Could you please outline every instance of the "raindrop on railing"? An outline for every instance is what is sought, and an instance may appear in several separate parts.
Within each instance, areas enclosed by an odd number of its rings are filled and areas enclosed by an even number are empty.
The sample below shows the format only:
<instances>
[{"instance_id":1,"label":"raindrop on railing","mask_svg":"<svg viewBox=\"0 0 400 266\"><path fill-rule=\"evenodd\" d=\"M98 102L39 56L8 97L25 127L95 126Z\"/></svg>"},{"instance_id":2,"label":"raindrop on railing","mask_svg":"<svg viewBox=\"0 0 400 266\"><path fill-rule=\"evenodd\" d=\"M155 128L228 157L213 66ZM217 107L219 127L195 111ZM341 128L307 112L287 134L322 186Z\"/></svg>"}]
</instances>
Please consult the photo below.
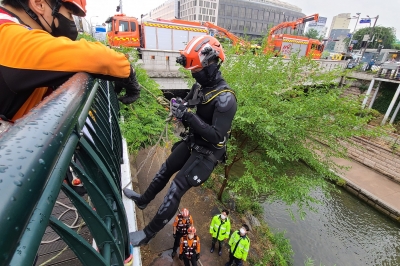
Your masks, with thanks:
<instances>
[{"instance_id":1,"label":"raindrop on railing","mask_svg":"<svg viewBox=\"0 0 400 266\"><path fill-rule=\"evenodd\" d=\"M43 159L39 159L39 163L43 165L45 165L45 161Z\"/></svg>"},{"instance_id":2,"label":"raindrop on railing","mask_svg":"<svg viewBox=\"0 0 400 266\"><path fill-rule=\"evenodd\" d=\"M26 159L26 157L25 156L22 156L18 157L18 159Z\"/></svg>"},{"instance_id":3,"label":"raindrop on railing","mask_svg":"<svg viewBox=\"0 0 400 266\"><path fill-rule=\"evenodd\" d=\"M26 151L30 153L33 153L33 150L31 150L27 149Z\"/></svg>"},{"instance_id":4,"label":"raindrop on railing","mask_svg":"<svg viewBox=\"0 0 400 266\"><path fill-rule=\"evenodd\" d=\"M15 197L11 197L11 201L16 201L16 198Z\"/></svg>"},{"instance_id":5,"label":"raindrop on railing","mask_svg":"<svg viewBox=\"0 0 400 266\"><path fill-rule=\"evenodd\" d=\"M37 144L34 146L38 148L43 147L43 144Z\"/></svg>"},{"instance_id":6,"label":"raindrop on railing","mask_svg":"<svg viewBox=\"0 0 400 266\"><path fill-rule=\"evenodd\" d=\"M24 174L20 172L19 175L20 177L24 177Z\"/></svg>"},{"instance_id":7,"label":"raindrop on railing","mask_svg":"<svg viewBox=\"0 0 400 266\"><path fill-rule=\"evenodd\" d=\"M0 166L0 173L5 173L6 169L8 169L8 167L4 166Z\"/></svg>"},{"instance_id":8,"label":"raindrop on railing","mask_svg":"<svg viewBox=\"0 0 400 266\"><path fill-rule=\"evenodd\" d=\"M23 183L21 181L15 180L14 183L15 185L21 187Z\"/></svg>"}]
</instances>

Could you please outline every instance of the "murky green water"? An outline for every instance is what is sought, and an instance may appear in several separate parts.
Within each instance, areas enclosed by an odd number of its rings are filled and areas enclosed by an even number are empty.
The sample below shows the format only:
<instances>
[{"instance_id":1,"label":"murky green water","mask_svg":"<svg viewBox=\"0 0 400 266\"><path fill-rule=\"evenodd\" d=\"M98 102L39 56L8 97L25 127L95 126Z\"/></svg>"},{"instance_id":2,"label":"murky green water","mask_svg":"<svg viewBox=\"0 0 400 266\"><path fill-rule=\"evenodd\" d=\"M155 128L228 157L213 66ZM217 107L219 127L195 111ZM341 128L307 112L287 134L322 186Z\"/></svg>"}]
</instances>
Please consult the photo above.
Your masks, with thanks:
<instances>
[{"instance_id":1,"label":"murky green water","mask_svg":"<svg viewBox=\"0 0 400 266\"><path fill-rule=\"evenodd\" d=\"M342 266L347 265L351 266L360 265L400 265L400 228L399 224L391 220L354 196L343 190L342 193L332 193L332 199L327 199L321 191L315 191L314 196L321 200L324 204L315 206L319 213L307 212L306 220L300 220L297 216L294 222L286 210L287 206L281 203L263 204L265 212L264 216L269 225L273 230L286 231L286 236L290 239L294 252L294 266L303 265L307 258L311 257L316 265L322 265L329 266L333 265ZM297 210L293 208L294 213Z\"/></svg>"}]
</instances>

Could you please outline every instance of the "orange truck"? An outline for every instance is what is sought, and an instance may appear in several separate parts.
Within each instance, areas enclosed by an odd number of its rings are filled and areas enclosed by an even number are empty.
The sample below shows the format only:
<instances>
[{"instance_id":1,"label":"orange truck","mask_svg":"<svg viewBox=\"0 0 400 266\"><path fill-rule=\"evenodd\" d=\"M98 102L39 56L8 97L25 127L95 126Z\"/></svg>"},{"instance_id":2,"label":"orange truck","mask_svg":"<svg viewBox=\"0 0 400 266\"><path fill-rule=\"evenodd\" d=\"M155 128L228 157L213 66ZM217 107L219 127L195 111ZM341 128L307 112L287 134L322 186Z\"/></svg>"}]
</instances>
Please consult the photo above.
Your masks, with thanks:
<instances>
[{"instance_id":1,"label":"orange truck","mask_svg":"<svg viewBox=\"0 0 400 266\"><path fill-rule=\"evenodd\" d=\"M106 20L107 26L107 37L108 43L112 46L121 46L161 50L183 50L187 43L195 36L204 35L208 35L208 30L206 27L193 23L182 21L176 21L176 22L158 19L159 20L147 20L140 23L137 18L125 16L124 14L118 14L110 17Z\"/></svg>"},{"instance_id":2,"label":"orange truck","mask_svg":"<svg viewBox=\"0 0 400 266\"><path fill-rule=\"evenodd\" d=\"M324 46L319 40L313 39L308 38L304 36L300 36L285 34L276 34L277 31L285 28L289 28L296 29L300 25L310 21L318 21L319 15L315 14L290 22L284 22L279 24L272 28L269 33L268 40L265 52L272 51L277 55L283 56L285 58L289 58L292 53L298 53L298 56L310 56L314 59L320 59L324 48Z\"/></svg>"}]
</instances>

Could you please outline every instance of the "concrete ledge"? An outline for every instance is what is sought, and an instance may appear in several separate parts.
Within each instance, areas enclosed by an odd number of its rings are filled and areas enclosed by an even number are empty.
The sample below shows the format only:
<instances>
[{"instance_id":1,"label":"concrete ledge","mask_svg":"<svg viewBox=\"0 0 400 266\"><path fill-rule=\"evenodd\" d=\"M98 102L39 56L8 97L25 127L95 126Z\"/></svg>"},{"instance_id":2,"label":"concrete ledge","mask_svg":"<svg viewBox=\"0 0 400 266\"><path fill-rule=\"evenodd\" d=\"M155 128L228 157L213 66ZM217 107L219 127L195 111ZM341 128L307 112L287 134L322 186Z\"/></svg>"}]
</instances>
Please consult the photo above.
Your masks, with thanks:
<instances>
[{"instance_id":1,"label":"concrete ledge","mask_svg":"<svg viewBox=\"0 0 400 266\"><path fill-rule=\"evenodd\" d=\"M347 190L347 191L361 199L368 204L373 207L377 210L398 222L400 222L400 212L391 206L383 200L380 199L376 197L369 192L359 187L351 181L345 177L335 172L336 175L338 176L342 179L346 181L346 182L343 186L343 188Z\"/></svg>"}]
</instances>

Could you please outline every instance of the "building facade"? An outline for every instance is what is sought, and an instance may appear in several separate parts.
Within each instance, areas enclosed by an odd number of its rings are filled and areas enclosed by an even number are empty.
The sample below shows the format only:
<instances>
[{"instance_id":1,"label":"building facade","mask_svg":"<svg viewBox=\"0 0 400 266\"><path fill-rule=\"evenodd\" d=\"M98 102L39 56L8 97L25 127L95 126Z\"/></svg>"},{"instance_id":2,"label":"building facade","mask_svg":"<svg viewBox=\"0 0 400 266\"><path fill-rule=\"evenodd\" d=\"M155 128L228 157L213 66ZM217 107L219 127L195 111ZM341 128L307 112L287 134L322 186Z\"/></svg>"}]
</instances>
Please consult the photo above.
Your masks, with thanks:
<instances>
[{"instance_id":1,"label":"building facade","mask_svg":"<svg viewBox=\"0 0 400 266\"><path fill-rule=\"evenodd\" d=\"M148 17L152 19L158 19L156 18L167 19L171 19L178 18L178 7L177 3L180 1L174 0L168 0L159 6L153 9L148 13Z\"/></svg>"},{"instance_id":2,"label":"building facade","mask_svg":"<svg viewBox=\"0 0 400 266\"><path fill-rule=\"evenodd\" d=\"M328 30L326 26L327 18L325 17L319 17L319 18L318 22L308 22L306 27L305 32L310 31L308 30L312 29L317 30L319 38L321 35L324 39L327 33L327 29Z\"/></svg>"},{"instance_id":3,"label":"building facade","mask_svg":"<svg viewBox=\"0 0 400 266\"><path fill-rule=\"evenodd\" d=\"M219 0L218 21L218 25L228 30L236 35L241 36L245 35L252 38L255 37L263 37L268 34L268 29L282 22L289 21L294 21L305 16L299 7L277 0ZM303 34L305 25L301 25L295 30L290 28L286 28L276 33L283 33L292 34L296 31L297 34Z\"/></svg>"},{"instance_id":4,"label":"building facade","mask_svg":"<svg viewBox=\"0 0 400 266\"><path fill-rule=\"evenodd\" d=\"M284 21L293 21L305 16L298 7L279 0L168 0L165 3L154 9L149 13L151 19L155 19L159 18L166 19L178 18L184 20L203 22L210 22L226 29L236 35L241 36L245 35L249 37L263 37L268 33L268 29ZM305 25L301 25L295 30L288 28L282 30L277 33L285 33L292 34L296 31L297 34L303 34Z\"/></svg>"},{"instance_id":5,"label":"building facade","mask_svg":"<svg viewBox=\"0 0 400 266\"><path fill-rule=\"evenodd\" d=\"M342 13L335 16L334 15L331 25L328 36L328 42L325 49L328 51L333 52L346 52L347 50L344 40L346 38L350 31L349 27L351 14L349 13Z\"/></svg>"}]
</instances>

